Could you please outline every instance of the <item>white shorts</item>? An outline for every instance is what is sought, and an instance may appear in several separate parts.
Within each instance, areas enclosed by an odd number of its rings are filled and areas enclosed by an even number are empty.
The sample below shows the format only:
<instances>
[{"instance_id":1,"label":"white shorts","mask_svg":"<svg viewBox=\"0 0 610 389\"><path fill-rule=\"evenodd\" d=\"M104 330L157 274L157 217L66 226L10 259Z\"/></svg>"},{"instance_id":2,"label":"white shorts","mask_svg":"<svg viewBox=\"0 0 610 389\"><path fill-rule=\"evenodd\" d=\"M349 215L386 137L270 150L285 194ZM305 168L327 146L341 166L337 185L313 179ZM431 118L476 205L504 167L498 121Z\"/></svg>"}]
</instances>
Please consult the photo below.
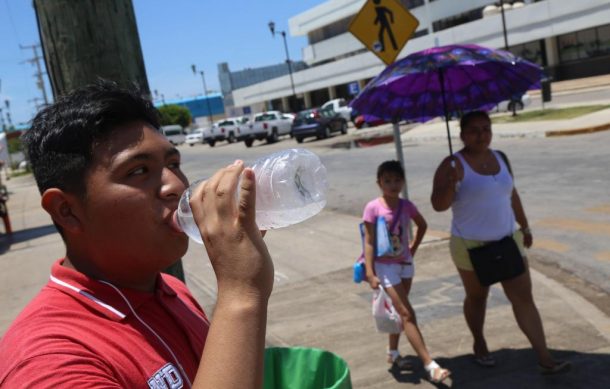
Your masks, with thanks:
<instances>
[{"instance_id":1,"label":"white shorts","mask_svg":"<svg viewBox=\"0 0 610 389\"><path fill-rule=\"evenodd\" d=\"M402 279L408 279L414 276L414 263L406 264L389 264L374 262L376 276L379 278L384 288L390 287L401 283Z\"/></svg>"}]
</instances>

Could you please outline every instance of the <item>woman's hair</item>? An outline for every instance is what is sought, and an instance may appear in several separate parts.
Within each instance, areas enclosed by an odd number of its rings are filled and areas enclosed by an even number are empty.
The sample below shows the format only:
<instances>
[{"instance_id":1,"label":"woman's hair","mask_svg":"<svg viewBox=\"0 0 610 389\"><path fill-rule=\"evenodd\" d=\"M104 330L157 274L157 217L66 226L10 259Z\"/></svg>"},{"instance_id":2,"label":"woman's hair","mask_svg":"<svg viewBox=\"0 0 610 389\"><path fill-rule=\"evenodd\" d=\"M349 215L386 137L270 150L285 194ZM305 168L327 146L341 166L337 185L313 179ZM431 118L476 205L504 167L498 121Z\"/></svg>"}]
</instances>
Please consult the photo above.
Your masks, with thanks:
<instances>
[{"instance_id":1,"label":"woman's hair","mask_svg":"<svg viewBox=\"0 0 610 389\"><path fill-rule=\"evenodd\" d=\"M486 112L482 111L471 111L462 116L460 120L460 129L462 130L473 120L479 118L484 118L488 120L490 120L489 116Z\"/></svg>"},{"instance_id":2,"label":"woman's hair","mask_svg":"<svg viewBox=\"0 0 610 389\"><path fill-rule=\"evenodd\" d=\"M396 160L389 160L380 164L377 170L377 179L379 180L383 174L388 173L393 173L398 175L405 180L405 173L403 168L400 162Z\"/></svg>"}]
</instances>

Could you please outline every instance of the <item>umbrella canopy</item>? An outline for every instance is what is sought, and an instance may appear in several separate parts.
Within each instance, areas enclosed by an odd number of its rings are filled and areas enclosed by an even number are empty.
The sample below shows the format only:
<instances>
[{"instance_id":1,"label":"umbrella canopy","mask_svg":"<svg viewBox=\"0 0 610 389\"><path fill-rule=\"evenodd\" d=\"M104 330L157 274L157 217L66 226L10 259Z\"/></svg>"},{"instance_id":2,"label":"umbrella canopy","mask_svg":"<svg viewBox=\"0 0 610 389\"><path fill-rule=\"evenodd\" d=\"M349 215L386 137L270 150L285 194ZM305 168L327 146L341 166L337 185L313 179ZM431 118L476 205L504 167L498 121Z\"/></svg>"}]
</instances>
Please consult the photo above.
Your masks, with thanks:
<instances>
[{"instance_id":1,"label":"umbrella canopy","mask_svg":"<svg viewBox=\"0 0 610 389\"><path fill-rule=\"evenodd\" d=\"M501 102L512 98L519 97L529 89L539 88L543 70L537 65L513 55L509 52L487 48L476 45L451 45L428 49L414 53L390 65L369 83L350 105L361 113L377 116L389 121L407 120L424 122L439 116L450 116L456 113L474 110L489 110Z\"/></svg>"}]
</instances>

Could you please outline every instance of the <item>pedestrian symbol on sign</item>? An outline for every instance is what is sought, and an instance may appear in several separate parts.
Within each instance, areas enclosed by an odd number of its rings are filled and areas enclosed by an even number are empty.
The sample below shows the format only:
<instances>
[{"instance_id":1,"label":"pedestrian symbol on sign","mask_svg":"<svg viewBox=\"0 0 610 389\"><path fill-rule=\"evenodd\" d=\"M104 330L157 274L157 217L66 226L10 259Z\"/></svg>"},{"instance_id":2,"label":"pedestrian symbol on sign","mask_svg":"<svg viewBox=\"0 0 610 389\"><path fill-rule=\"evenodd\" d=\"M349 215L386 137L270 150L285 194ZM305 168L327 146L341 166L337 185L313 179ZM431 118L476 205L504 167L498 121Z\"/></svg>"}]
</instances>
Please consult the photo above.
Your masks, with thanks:
<instances>
[{"instance_id":1,"label":"pedestrian symbol on sign","mask_svg":"<svg viewBox=\"0 0 610 389\"><path fill-rule=\"evenodd\" d=\"M385 51L384 35L387 34L391 42L392 46L395 51L398 49L392 30L391 24L395 23L394 22L394 15L392 11L384 6L380 6L381 0L373 0L375 5L376 17L374 21L374 25L379 25L378 41L374 45L375 51L381 52ZM390 19L388 21L388 15Z\"/></svg>"},{"instance_id":2,"label":"pedestrian symbol on sign","mask_svg":"<svg viewBox=\"0 0 610 389\"><path fill-rule=\"evenodd\" d=\"M374 54L387 64L392 63L396 58L406 43L419 26L419 22L404 6L401 0L366 0L363 6L356 16L350 21L349 31L369 49Z\"/></svg>"}]
</instances>

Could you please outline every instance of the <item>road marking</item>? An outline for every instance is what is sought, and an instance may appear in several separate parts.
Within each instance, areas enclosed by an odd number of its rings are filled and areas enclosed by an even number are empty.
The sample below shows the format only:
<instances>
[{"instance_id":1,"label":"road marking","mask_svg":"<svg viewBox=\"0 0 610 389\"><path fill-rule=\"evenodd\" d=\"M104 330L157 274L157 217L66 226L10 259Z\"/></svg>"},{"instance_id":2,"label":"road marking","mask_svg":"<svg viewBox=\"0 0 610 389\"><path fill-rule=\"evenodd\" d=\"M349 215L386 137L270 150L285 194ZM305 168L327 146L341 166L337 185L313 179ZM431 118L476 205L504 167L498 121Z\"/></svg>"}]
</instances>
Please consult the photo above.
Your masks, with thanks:
<instances>
[{"instance_id":1,"label":"road marking","mask_svg":"<svg viewBox=\"0 0 610 389\"><path fill-rule=\"evenodd\" d=\"M281 282L286 281L290 278L289 277L282 273L278 271L275 271L274 274L274 279L276 283L280 283Z\"/></svg>"},{"instance_id":2,"label":"road marking","mask_svg":"<svg viewBox=\"0 0 610 389\"><path fill-rule=\"evenodd\" d=\"M594 256L597 260L604 261L610 261L610 251L602 251L604 252L599 252L594 255Z\"/></svg>"},{"instance_id":3,"label":"road marking","mask_svg":"<svg viewBox=\"0 0 610 389\"><path fill-rule=\"evenodd\" d=\"M553 294L563 301L574 310L576 311L577 315L591 324L605 338L610 342L610 318L592 304L576 293L570 290L556 281L535 270L530 268L530 273L535 284L541 283L551 290Z\"/></svg>"},{"instance_id":4,"label":"road marking","mask_svg":"<svg viewBox=\"0 0 610 389\"><path fill-rule=\"evenodd\" d=\"M606 235L610 236L610 223L589 222L573 219L568 219L550 218L548 219L544 219L536 223L536 226L550 227L581 232L592 234Z\"/></svg>"},{"instance_id":5,"label":"road marking","mask_svg":"<svg viewBox=\"0 0 610 389\"><path fill-rule=\"evenodd\" d=\"M539 248L559 253L564 253L568 251L570 247L563 243L554 240L548 239L541 239L538 238L534 239L533 248Z\"/></svg>"},{"instance_id":6,"label":"road marking","mask_svg":"<svg viewBox=\"0 0 610 389\"><path fill-rule=\"evenodd\" d=\"M433 230L427 230L425 236L425 237L429 237L428 236L434 239L448 239L450 238L450 234L449 233L445 231Z\"/></svg>"},{"instance_id":7,"label":"road marking","mask_svg":"<svg viewBox=\"0 0 610 389\"><path fill-rule=\"evenodd\" d=\"M586 211L596 213L606 213L610 214L610 204L602 204L602 205L595 207L586 209Z\"/></svg>"}]
</instances>

